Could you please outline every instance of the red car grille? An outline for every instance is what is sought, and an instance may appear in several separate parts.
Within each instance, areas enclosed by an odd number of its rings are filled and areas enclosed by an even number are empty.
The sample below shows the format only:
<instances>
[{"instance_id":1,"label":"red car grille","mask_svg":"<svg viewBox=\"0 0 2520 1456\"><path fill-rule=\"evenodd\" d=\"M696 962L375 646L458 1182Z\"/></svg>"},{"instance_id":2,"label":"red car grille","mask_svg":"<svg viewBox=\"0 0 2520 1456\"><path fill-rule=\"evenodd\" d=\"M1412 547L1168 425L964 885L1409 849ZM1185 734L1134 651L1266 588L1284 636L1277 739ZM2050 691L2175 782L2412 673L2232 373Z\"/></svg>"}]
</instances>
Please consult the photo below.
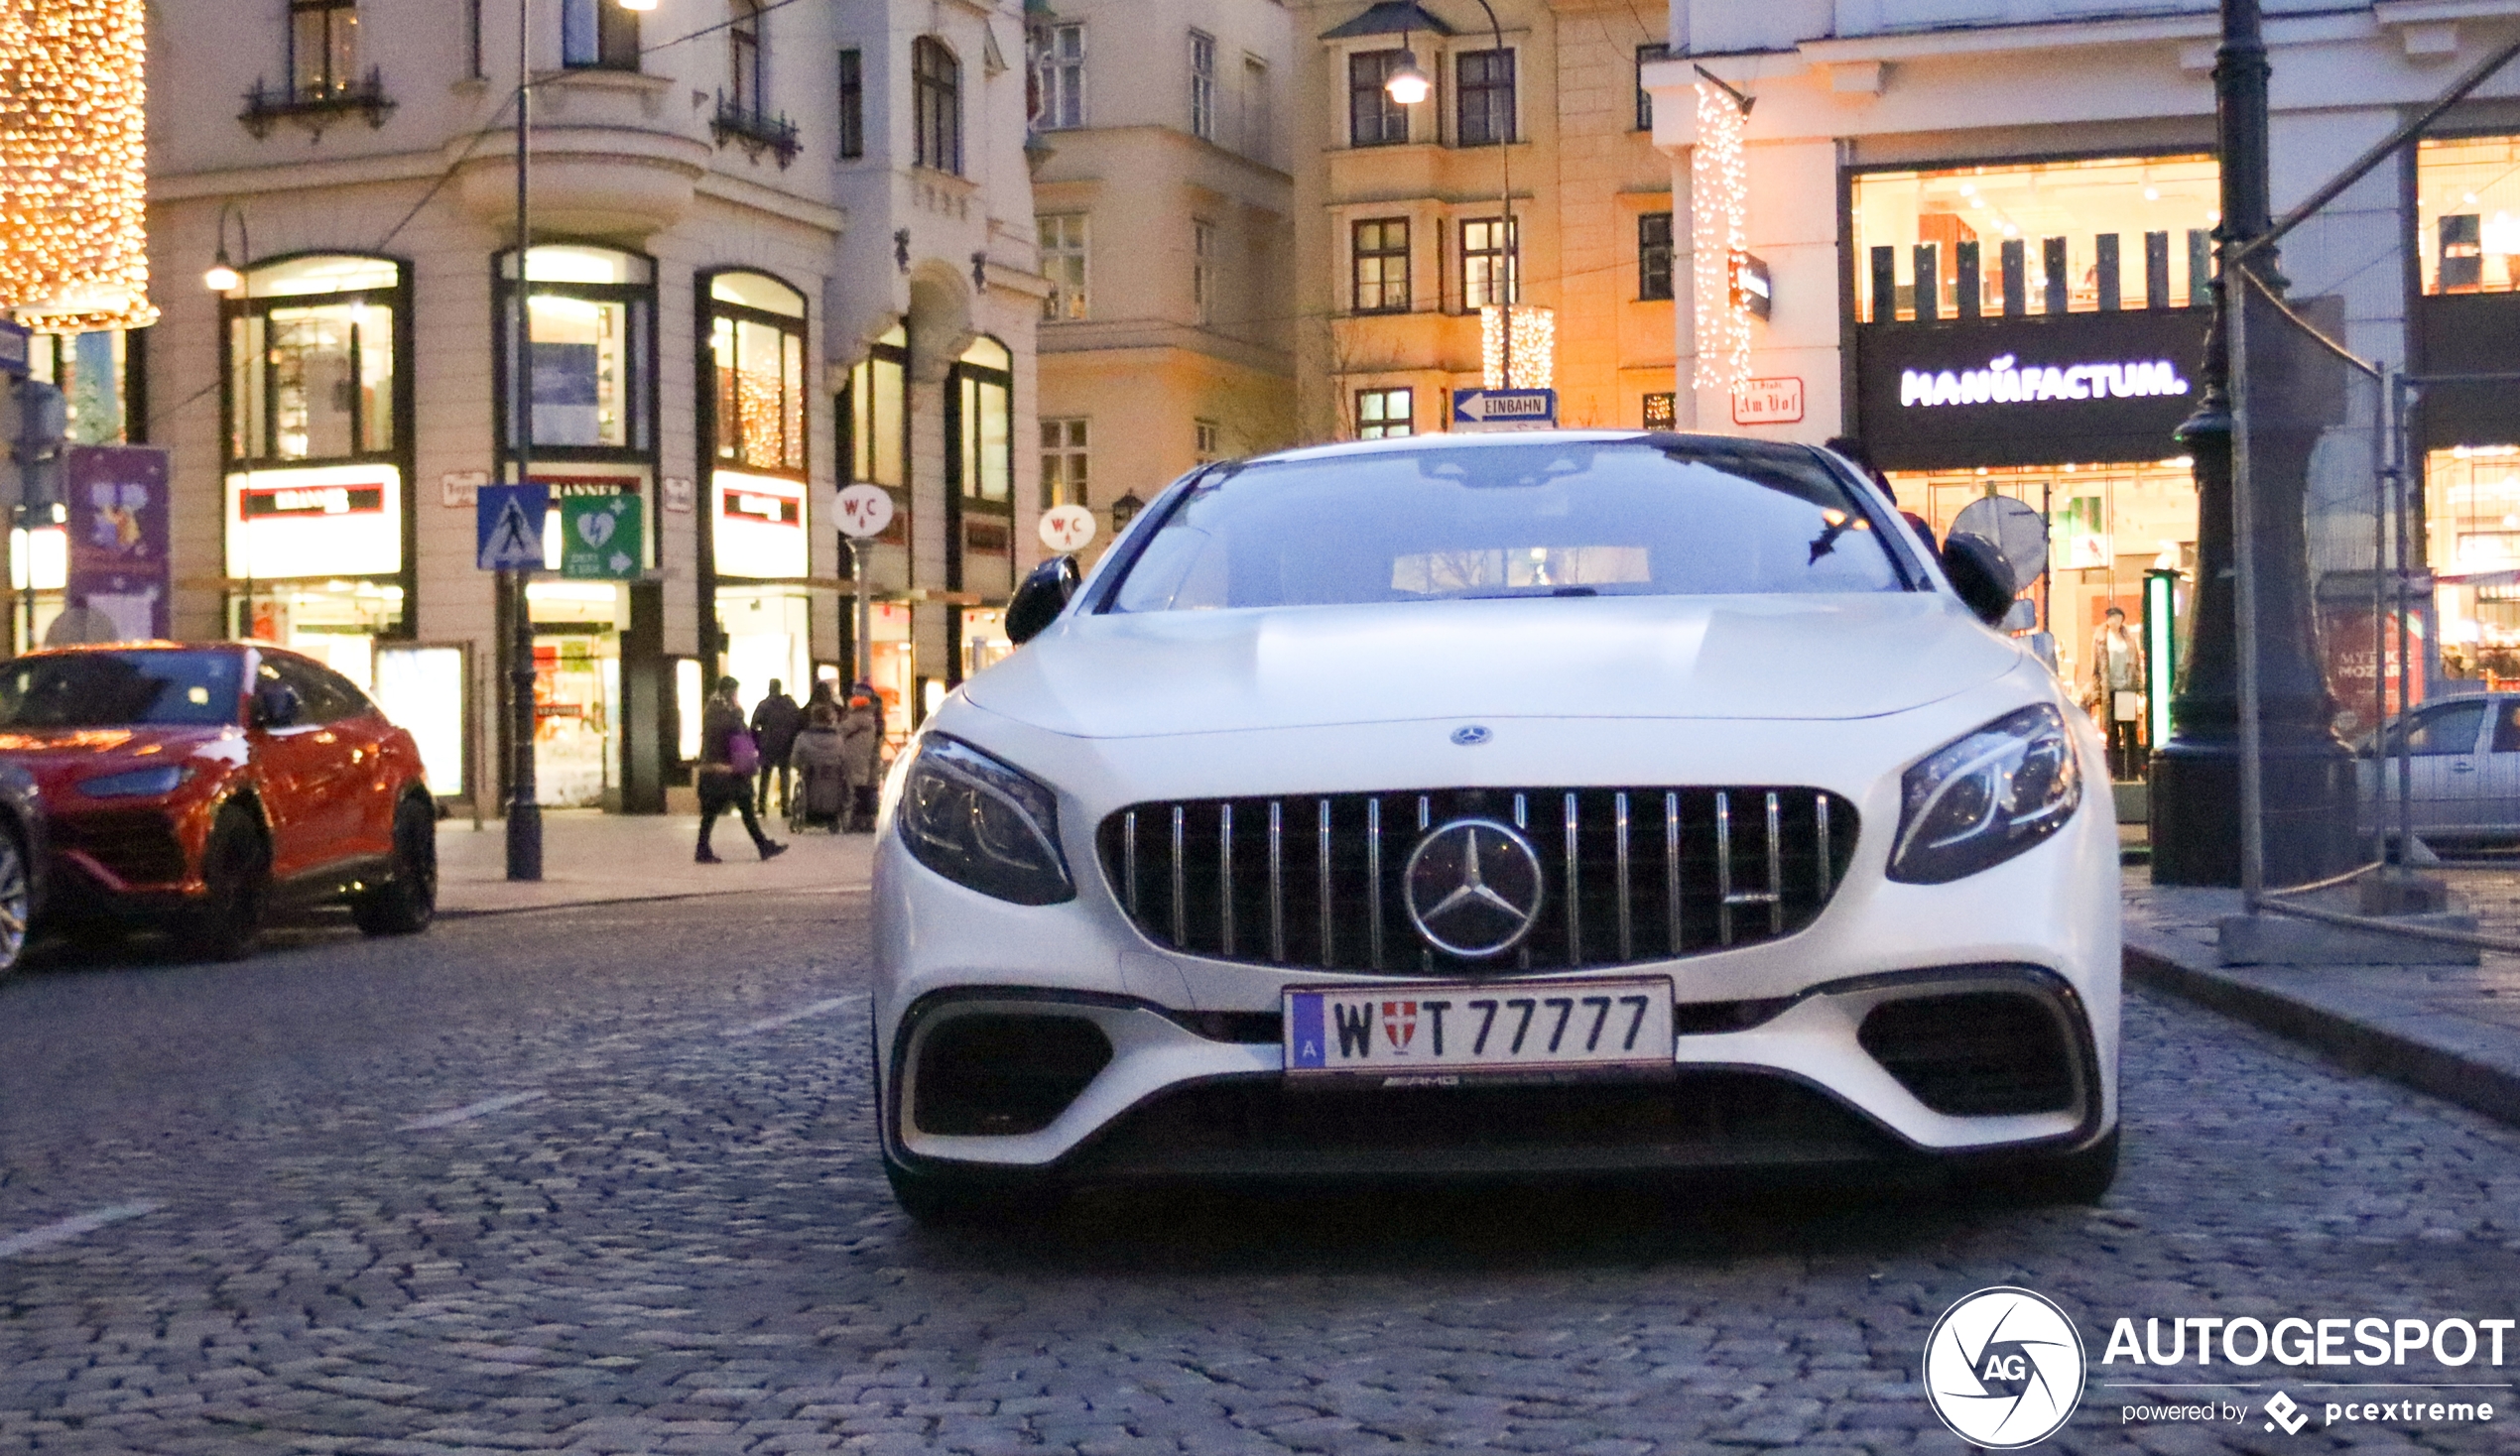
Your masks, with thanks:
<instances>
[{"instance_id":1,"label":"red car grille","mask_svg":"<svg viewBox=\"0 0 2520 1456\"><path fill-rule=\"evenodd\" d=\"M184 850L165 814L151 810L116 810L62 816L52 826L56 848L80 852L127 885L158 885L183 881L187 869Z\"/></svg>"}]
</instances>

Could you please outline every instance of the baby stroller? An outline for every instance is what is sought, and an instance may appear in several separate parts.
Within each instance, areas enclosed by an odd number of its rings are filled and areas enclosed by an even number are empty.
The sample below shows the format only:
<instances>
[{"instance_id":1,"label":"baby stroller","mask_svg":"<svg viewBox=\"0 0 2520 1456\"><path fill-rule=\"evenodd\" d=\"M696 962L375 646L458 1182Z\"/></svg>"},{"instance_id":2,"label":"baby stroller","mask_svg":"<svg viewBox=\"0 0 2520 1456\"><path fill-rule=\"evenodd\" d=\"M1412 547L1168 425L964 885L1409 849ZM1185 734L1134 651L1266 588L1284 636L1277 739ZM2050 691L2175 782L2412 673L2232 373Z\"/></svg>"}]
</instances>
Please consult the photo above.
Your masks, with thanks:
<instances>
[{"instance_id":1,"label":"baby stroller","mask_svg":"<svg viewBox=\"0 0 2520 1456\"><path fill-rule=\"evenodd\" d=\"M835 764L803 765L798 771L798 783L790 803L789 829L792 833L816 826L835 835L843 831L849 806L850 794L843 766Z\"/></svg>"}]
</instances>

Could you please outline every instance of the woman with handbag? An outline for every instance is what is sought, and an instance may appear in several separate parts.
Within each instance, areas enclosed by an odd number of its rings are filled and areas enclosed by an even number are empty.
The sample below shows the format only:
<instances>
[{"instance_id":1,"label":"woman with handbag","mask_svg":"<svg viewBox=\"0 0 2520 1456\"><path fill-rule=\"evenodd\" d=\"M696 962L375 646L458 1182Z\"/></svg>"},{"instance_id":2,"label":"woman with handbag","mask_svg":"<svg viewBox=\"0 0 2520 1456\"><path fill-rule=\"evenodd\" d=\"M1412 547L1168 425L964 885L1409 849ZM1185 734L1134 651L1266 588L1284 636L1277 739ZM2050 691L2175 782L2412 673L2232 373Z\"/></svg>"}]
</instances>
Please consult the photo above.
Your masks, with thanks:
<instances>
[{"instance_id":1,"label":"woman with handbag","mask_svg":"<svg viewBox=\"0 0 2520 1456\"><path fill-rule=\"evenodd\" d=\"M696 780L700 816L694 862L704 864L722 863L710 848L711 829L719 814L729 809L737 810L763 861L785 852L787 845L772 842L761 829L753 803L752 781L761 757L737 701L738 680L730 675L718 679L716 692L703 706Z\"/></svg>"}]
</instances>

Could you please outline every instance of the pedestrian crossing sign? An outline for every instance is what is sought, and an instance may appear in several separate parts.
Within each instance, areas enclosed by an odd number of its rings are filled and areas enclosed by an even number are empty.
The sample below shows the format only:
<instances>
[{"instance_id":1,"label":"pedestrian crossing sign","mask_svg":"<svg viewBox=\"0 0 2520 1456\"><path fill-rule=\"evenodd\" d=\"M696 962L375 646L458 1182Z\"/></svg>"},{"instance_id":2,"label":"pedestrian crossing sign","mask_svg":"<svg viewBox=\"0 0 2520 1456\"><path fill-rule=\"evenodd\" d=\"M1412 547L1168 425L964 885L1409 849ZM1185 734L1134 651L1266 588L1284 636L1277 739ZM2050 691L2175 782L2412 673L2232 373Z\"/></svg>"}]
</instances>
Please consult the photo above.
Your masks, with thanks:
<instances>
[{"instance_id":1,"label":"pedestrian crossing sign","mask_svg":"<svg viewBox=\"0 0 2520 1456\"><path fill-rule=\"evenodd\" d=\"M542 482L523 485L482 485L477 491L477 566L482 570L533 569L546 563L545 521L550 505L550 487Z\"/></svg>"}]
</instances>

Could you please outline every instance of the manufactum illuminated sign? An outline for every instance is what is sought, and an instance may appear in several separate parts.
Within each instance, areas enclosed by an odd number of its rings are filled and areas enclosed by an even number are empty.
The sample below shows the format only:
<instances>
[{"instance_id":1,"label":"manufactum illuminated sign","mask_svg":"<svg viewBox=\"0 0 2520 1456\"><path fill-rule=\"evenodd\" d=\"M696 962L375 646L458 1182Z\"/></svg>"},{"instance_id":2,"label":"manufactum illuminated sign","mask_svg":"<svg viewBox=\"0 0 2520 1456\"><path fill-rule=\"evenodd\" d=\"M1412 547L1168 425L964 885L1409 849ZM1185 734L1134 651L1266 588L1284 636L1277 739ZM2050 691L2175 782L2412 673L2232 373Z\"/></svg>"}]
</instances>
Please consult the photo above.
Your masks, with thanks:
<instances>
[{"instance_id":1,"label":"manufactum illuminated sign","mask_svg":"<svg viewBox=\"0 0 2520 1456\"><path fill-rule=\"evenodd\" d=\"M2186 396L2191 386L2170 361L2080 364L2065 366L2016 365L2016 356L2004 355L1991 360L1984 370L1939 371L1902 370L1899 403L1904 407L2074 401Z\"/></svg>"}]
</instances>

